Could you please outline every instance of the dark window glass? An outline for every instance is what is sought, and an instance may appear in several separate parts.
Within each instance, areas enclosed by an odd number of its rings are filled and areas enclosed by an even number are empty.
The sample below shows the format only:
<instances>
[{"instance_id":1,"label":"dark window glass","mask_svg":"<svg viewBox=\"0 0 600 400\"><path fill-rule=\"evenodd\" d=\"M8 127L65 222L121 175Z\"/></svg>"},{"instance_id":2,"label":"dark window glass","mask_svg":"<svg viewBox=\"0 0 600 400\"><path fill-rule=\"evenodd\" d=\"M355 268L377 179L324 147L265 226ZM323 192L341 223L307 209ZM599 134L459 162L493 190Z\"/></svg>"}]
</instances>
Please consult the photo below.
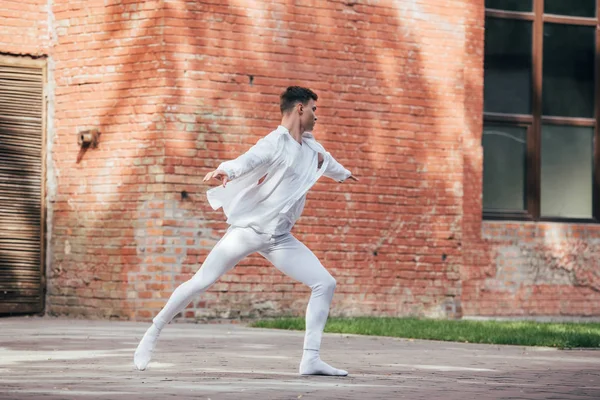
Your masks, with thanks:
<instances>
[{"instance_id":1,"label":"dark window glass","mask_svg":"<svg viewBox=\"0 0 600 400\"><path fill-rule=\"evenodd\" d=\"M485 0L485 7L487 8L509 11L532 12L532 0Z\"/></svg>"},{"instance_id":2,"label":"dark window glass","mask_svg":"<svg viewBox=\"0 0 600 400\"><path fill-rule=\"evenodd\" d=\"M587 17L596 18L596 0L544 0L544 13L562 15L568 16Z\"/></svg>"},{"instance_id":3,"label":"dark window glass","mask_svg":"<svg viewBox=\"0 0 600 400\"><path fill-rule=\"evenodd\" d=\"M548 116L581 117L593 118L594 114L594 82L595 46L595 27L554 24L546 23L544 27L543 74L543 114Z\"/></svg>"},{"instance_id":4,"label":"dark window glass","mask_svg":"<svg viewBox=\"0 0 600 400\"><path fill-rule=\"evenodd\" d=\"M532 44L532 25L530 21L524 21L493 18L486 18L485 38L484 87L484 112L523 114L531 114Z\"/></svg>"}]
</instances>

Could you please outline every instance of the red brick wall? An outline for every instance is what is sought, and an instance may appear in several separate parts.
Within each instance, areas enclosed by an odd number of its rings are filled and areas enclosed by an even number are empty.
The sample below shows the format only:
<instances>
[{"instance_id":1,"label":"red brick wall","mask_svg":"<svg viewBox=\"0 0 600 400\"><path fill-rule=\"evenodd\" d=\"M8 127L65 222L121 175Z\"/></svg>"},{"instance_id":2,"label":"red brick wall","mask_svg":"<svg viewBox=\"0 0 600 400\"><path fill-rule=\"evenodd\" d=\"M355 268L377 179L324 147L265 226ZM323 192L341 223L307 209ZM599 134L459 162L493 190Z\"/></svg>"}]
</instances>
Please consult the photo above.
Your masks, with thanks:
<instances>
[{"instance_id":1,"label":"red brick wall","mask_svg":"<svg viewBox=\"0 0 600 400\"><path fill-rule=\"evenodd\" d=\"M483 245L475 246L471 252L476 264L468 266L467 271L463 276L463 303L466 316L564 316L597 317L600 313L600 227L592 225L545 223L485 222L482 227Z\"/></svg>"},{"instance_id":2,"label":"red brick wall","mask_svg":"<svg viewBox=\"0 0 600 400\"><path fill-rule=\"evenodd\" d=\"M358 176L361 182L340 184L324 179L309 193L306 211L294 231L318 256L339 282L331 313L338 315L408 315L441 316L479 315L596 315L599 231L593 226L481 222L483 43L483 2L433 0L426 3L381 1L369 6L353 1L252 2L232 1L53 1L49 18L44 1L30 14L11 15L11 8L29 3L2 2L0 21L11 21L0 30L0 52L49 55L53 114L49 140L49 202L48 313L90 317L148 319L157 313L176 286L192 276L225 229L223 214L208 207L202 177L221 161L238 155L279 124L278 95L287 85L296 84L311 87L320 95L316 136L332 154ZM309 291L286 277L257 256L248 258L188 308L183 319L293 314L303 314ZM101 129L100 146L81 154L75 134L90 127ZM29 28L10 31L25 18ZM43 24L53 21L49 31Z\"/></svg>"},{"instance_id":3,"label":"red brick wall","mask_svg":"<svg viewBox=\"0 0 600 400\"><path fill-rule=\"evenodd\" d=\"M0 3L0 53L4 53L39 56L47 54L50 37L48 29L48 22L49 16L47 4L48 0L3 0Z\"/></svg>"},{"instance_id":4,"label":"red brick wall","mask_svg":"<svg viewBox=\"0 0 600 400\"><path fill-rule=\"evenodd\" d=\"M374 6L343 2L303 1L301 5L267 2L165 2L165 50L170 110L166 114L166 205L174 214L163 221L172 231L166 240L171 246L156 278L174 269L177 283L191 276L223 231L223 216L208 209L201 177L222 160L234 157L279 124L278 95L289 84L307 85L319 93L317 138L344 164L360 177L360 183L338 184L322 180L309 195L305 214L293 232L313 250L339 282L332 314L446 315L446 310L460 313L460 284L459 279L462 200L462 157L460 138L463 127L463 78L464 28L462 17L455 12L460 2L435 1L425 4L381 2ZM187 311L186 317L288 314L303 314L309 291L281 274L258 257L252 257L222 279ZM148 316L155 312L154 299L163 296L165 292L153 294ZM190 200L180 201L182 189L191 193Z\"/></svg>"},{"instance_id":5,"label":"red brick wall","mask_svg":"<svg viewBox=\"0 0 600 400\"><path fill-rule=\"evenodd\" d=\"M54 67L54 128L52 132L52 161L50 173L56 180L51 198L50 243L49 251L47 313L106 318L126 318L131 315L132 301L147 294L144 277L130 282L128 275L138 270L147 257L143 247L149 242L162 241L162 231L153 220L161 216L162 210L151 209L164 198L164 157L163 120L165 79L160 70L162 63L162 12L159 1L111 2L87 1L53 1L53 10L57 32L57 41L50 54ZM101 132L99 147L82 153L77 143L77 132L97 127Z\"/></svg>"},{"instance_id":6,"label":"red brick wall","mask_svg":"<svg viewBox=\"0 0 600 400\"><path fill-rule=\"evenodd\" d=\"M88 2L56 2L54 8L55 25L62 27L52 54L56 67L56 127L53 154L57 186L52 219L48 311L55 314L147 319L156 313L177 284L191 277L225 229L222 213L209 210L201 177L222 160L236 156L279 124L278 95L289 84L308 85L320 94L318 139L362 180L359 184L322 182L310 194L306 213L294 233L311 247L339 282L333 314L442 315L460 313L460 284L459 280L462 197L462 156L459 139L462 129L464 26L453 2L398 7L391 2L373 6L319 1L296 6L267 2L251 7L242 2L163 2L133 2L119 6ZM308 290L291 281L258 257L248 259L194 303L185 316L189 318L303 313ZM86 152L78 164L75 134L78 130L99 127L102 133L100 148Z\"/></svg>"}]
</instances>

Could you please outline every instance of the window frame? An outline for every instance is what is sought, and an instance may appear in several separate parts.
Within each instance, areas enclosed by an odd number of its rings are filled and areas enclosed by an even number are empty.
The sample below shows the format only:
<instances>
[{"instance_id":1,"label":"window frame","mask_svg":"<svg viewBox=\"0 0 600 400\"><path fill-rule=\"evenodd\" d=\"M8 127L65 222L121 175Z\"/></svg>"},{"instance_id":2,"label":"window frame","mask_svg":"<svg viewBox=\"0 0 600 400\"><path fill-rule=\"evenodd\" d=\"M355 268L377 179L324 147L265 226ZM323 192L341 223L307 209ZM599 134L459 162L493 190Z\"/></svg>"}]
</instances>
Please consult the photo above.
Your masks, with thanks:
<instances>
[{"instance_id":1,"label":"window frame","mask_svg":"<svg viewBox=\"0 0 600 400\"><path fill-rule=\"evenodd\" d=\"M544 0L533 0L533 10L529 12L508 11L485 8L485 18L496 18L531 21L533 25L532 30L532 77L531 98L532 104L531 115L508 114L483 112L483 123L504 124L511 126L527 126L527 149L526 176L527 188L525 192L526 198L526 210L522 212L515 210L506 211L498 210L487 210L482 207L483 219L495 220L549 221L556 222L600 223L600 126L599 122L600 112L600 0L596 0L596 18L566 16L550 14L544 14ZM594 105L594 116L590 118L582 118L547 116L542 116L543 42L544 23L553 23L595 27L595 59L594 78L595 82ZM593 145L592 190L592 218L551 217L541 216L541 135L542 125L549 125L585 126L594 128Z\"/></svg>"}]
</instances>

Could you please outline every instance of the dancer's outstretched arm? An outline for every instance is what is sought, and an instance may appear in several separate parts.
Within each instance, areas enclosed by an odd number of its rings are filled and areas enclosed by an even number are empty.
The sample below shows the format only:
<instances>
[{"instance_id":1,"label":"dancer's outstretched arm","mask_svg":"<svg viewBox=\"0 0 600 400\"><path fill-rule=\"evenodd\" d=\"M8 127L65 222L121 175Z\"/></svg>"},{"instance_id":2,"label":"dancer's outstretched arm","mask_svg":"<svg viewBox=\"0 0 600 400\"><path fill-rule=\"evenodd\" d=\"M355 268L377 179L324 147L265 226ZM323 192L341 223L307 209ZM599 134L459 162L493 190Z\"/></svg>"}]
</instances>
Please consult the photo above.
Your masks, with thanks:
<instances>
[{"instance_id":1,"label":"dancer's outstretched arm","mask_svg":"<svg viewBox=\"0 0 600 400\"><path fill-rule=\"evenodd\" d=\"M203 180L205 183L211 179L216 179L222 182L224 187L228 182L247 173L261 165L271 161L276 151L276 145L272 136L268 135L260 140L245 153L235 159L221 163L217 169L208 173Z\"/></svg>"},{"instance_id":2,"label":"dancer's outstretched arm","mask_svg":"<svg viewBox=\"0 0 600 400\"><path fill-rule=\"evenodd\" d=\"M344 182L347 178L358 182L358 179L348 170L342 165L328 152L326 152L325 155L328 159L326 170L324 171L324 175L330 178L339 182ZM321 161L321 154L319 154L319 161Z\"/></svg>"}]
</instances>

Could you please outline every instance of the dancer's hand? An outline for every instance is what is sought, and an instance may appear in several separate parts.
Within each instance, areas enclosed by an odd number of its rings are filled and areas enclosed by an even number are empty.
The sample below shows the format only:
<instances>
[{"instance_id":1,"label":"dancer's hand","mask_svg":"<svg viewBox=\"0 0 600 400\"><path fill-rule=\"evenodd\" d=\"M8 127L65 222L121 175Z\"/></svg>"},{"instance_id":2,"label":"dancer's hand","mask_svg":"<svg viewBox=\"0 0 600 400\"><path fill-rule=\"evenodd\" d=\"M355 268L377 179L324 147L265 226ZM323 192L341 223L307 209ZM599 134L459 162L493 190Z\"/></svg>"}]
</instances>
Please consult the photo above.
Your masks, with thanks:
<instances>
[{"instance_id":1,"label":"dancer's hand","mask_svg":"<svg viewBox=\"0 0 600 400\"><path fill-rule=\"evenodd\" d=\"M226 172L218 169L208 173L204 178L202 181L207 182L211 179L215 179L221 181L222 181L222 183L224 188L229 181L229 178Z\"/></svg>"},{"instance_id":2,"label":"dancer's hand","mask_svg":"<svg viewBox=\"0 0 600 400\"><path fill-rule=\"evenodd\" d=\"M347 179L355 180L354 181L358 182L359 180L359 179L352 175Z\"/></svg>"}]
</instances>

